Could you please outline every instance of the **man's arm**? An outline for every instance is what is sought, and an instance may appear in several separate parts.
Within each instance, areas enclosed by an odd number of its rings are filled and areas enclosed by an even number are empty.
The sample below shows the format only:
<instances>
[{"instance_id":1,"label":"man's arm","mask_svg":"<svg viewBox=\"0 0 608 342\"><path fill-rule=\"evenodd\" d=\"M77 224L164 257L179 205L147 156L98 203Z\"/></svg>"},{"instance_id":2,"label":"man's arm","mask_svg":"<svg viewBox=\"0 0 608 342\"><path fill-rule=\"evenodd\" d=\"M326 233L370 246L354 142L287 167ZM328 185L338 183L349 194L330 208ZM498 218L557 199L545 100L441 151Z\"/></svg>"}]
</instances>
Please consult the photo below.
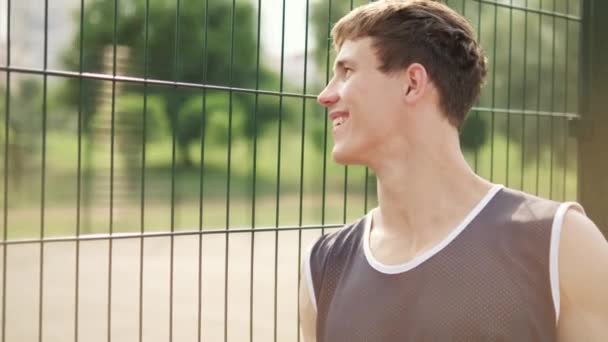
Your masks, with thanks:
<instances>
[{"instance_id":1,"label":"man's arm","mask_svg":"<svg viewBox=\"0 0 608 342\"><path fill-rule=\"evenodd\" d=\"M580 341L608 341L608 335L608 265L608 243L597 227L591 220L581 213L572 209L567 211L563 222L559 252L559 267L561 312L558 323L558 338L559 342Z\"/></svg>"},{"instance_id":2,"label":"man's arm","mask_svg":"<svg viewBox=\"0 0 608 342\"><path fill-rule=\"evenodd\" d=\"M310 298L307 282L306 268L302 267L299 295L300 313L300 317L301 329L304 340L304 342L316 342L316 311Z\"/></svg>"}]
</instances>

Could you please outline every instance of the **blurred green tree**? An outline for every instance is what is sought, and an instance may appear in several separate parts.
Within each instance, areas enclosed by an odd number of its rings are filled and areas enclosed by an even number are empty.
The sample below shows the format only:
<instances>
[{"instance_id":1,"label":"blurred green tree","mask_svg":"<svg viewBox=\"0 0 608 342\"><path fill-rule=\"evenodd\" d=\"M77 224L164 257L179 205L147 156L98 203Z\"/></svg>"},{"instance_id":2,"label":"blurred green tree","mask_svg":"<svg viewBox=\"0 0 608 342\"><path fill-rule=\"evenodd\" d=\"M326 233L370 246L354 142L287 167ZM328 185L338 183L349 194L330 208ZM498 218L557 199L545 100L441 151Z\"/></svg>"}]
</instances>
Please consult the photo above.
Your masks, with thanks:
<instances>
[{"instance_id":1,"label":"blurred green tree","mask_svg":"<svg viewBox=\"0 0 608 342\"><path fill-rule=\"evenodd\" d=\"M263 65L257 68L256 12L250 3L238 2L234 11L234 26L232 20L232 1L181 1L178 13L176 0L149 0L149 9L143 0L117 2L118 8L114 8L115 0L92 0L86 2L84 13L82 68L84 72L111 73L112 67L111 61L113 44L129 48L125 74L153 79L243 88L254 88L257 84L262 89L273 89L278 83L278 77ZM189 145L198 140L208 127L203 102L200 97L204 91L166 86L149 86L146 90L149 95L161 97L170 132L175 132L182 163L186 165L193 165L187 153ZM266 97L258 97L257 106L253 96L233 91L233 121L244 123L233 128L233 138L251 137L257 128L259 134L268 124L276 119L279 109L275 101ZM82 95L79 91L79 80L68 80L64 89L64 97L69 105L75 109L82 100L85 129L89 129L93 113L99 113L99 96L110 96L100 93L100 82L89 82ZM81 33L77 32L62 57L66 67L73 70L80 70ZM144 86L139 84L125 85L121 92L143 94ZM151 126L147 130L162 130L163 126ZM225 121L230 114L227 106L224 111ZM254 110L257 114L257 127L254 127ZM116 65L126 62L119 59ZM210 99L206 102L213 104L214 100ZM129 111L138 107L131 105ZM76 20L80 22L79 12Z\"/></svg>"}]
</instances>

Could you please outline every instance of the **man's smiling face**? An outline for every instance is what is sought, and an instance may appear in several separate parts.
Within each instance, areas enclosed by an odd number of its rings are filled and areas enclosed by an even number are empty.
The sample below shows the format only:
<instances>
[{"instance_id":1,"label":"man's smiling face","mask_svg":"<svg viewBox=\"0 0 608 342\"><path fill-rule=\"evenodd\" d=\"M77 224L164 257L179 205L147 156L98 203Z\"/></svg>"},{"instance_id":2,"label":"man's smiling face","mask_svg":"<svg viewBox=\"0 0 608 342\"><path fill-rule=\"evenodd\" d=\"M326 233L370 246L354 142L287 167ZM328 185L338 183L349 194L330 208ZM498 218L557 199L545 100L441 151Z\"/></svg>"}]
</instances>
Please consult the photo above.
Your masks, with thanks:
<instances>
[{"instance_id":1,"label":"man's smiling face","mask_svg":"<svg viewBox=\"0 0 608 342\"><path fill-rule=\"evenodd\" d=\"M401 117L404 109L403 94L403 81L396 75L389 75L379 70L380 62L375 52L372 38L367 37L355 40L346 40L339 50L334 66L334 75L326 87L318 96L318 102L328 109L330 119L333 125L334 148L332 154L334 160L341 164L360 164L367 165L369 160L386 140L399 134Z\"/></svg>"}]
</instances>

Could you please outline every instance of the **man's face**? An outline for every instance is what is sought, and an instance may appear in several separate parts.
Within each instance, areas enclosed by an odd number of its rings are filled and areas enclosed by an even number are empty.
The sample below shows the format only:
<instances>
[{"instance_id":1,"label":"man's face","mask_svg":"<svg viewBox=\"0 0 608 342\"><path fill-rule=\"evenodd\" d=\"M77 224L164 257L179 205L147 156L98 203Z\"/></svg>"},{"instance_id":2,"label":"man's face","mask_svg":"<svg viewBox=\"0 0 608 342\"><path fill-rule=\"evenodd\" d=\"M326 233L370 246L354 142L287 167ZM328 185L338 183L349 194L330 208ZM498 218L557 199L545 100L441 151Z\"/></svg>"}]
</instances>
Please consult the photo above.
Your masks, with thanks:
<instances>
[{"instance_id":1,"label":"man's face","mask_svg":"<svg viewBox=\"0 0 608 342\"><path fill-rule=\"evenodd\" d=\"M334 65L334 75L327 86L318 96L318 102L328 109L329 117L333 128L334 146L332 154L334 160L341 164L360 164L367 165L375 157L379 157L383 145L402 134L401 130L404 126L400 123L404 108L403 93L403 82L398 75L387 75L379 70L380 62L377 57L370 38L362 38L354 41L350 40L345 41L339 52Z\"/></svg>"}]
</instances>

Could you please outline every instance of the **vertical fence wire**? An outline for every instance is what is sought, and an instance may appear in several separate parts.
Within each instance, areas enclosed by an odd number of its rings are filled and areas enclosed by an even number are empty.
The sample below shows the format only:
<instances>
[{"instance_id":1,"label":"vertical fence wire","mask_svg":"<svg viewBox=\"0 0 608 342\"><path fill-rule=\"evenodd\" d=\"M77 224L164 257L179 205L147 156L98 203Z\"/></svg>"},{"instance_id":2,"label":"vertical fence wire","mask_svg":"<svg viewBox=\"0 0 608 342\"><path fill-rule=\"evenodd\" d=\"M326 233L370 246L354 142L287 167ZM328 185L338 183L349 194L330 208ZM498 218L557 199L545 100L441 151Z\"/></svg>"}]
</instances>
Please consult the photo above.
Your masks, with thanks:
<instances>
[{"instance_id":1,"label":"vertical fence wire","mask_svg":"<svg viewBox=\"0 0 608 342\"><path fill-rule=\"evenodd\" d=\"M496 90L497 52L498 28L497 30L498 19L497 21L498 13L498 4L493 4L494 9L493 16L494 14L493 31L493 43L492 66L492 78L491 101L491 106L490 135L490 181L494 183L494 174L495 140L495 114L496 94Z\"/></svg>"},{"instance_id":2,"label":"vertical fence wire","mask_svg":"<svg viewBox=\"0 0 608 342\"><path fill-rule=\"evenodd\" d=\"M305 152L306 130L306 104L307 100L304 96L302 99L302 107L300 153L299 191L298 206L298 226L303 226L303 203L304 181L304 160ZM305 11L304 51L303 74L303 82L302 93L307 94L308 79L307 75L308 71L308 51L309 17L310 1L306 0ZM301 258L302 254L302 231L301 228L298 232L297 274L297 287L296 298L299 298L300 288L302 280L301 276L302 270L301 268L302 262ZM297 304L297 311L296 330L297 342L300 342L301 338L300 333L300 307L301 303L298 299Z\"/></svg>"},{"instance_id":3,"label":"vertical fence wire","mask_svg":"<svg viewBox=\"0 0 608 342\"><path fill-rule=\"evenodd\" d=\"M578 37L579 37L577 46L579 52L577 60L577 64L576 83L578 88L577 91L577 104L576 109L578 113L582 113L587 108L581 99L585 99L584 94L584 89L581 83L585 81L589 75L590 70L590 66L585 63L588 61L588 56L593 54L593 47L588 45L584 40L591 41L590 39L593 35L592 30L589 38L583 38L584 34L589 34L590 25L585 21L584 25L579 25ZM593 17L590 17L584 2L589 0L579 0L578 14L591 23L593 23ZM576 168L577 176L580 175L581 166L580 155L577 154L577 166ZM577 183L577 188L576 197L580 196L581 192L578 181ZM581 131L577 128L581 126L580 124L576 126L576 132L577 134ZM591 3L589 9L593 8L593 3ZM588 46L590 51L584 51ZM577 145L577 151L581 150Z\"/></svg>"},{"instance_id":4,"label":"vertical fence wire","mask_svg":"<svg viewBox=\"0 0 608 342\"><path fill-rule=\"evenodd\" d=\"M116 115L116 82L113 78L111 92L111 126L110 149L110 164L109 219L109 231L110 237L114 232L114 187L115 165L115 155ZM108 262L107 303L107 341L111 342L112 316L112 293L113 251L113 240L110 238L108 250ZM118 0L114 0L113 15L112 57L112 74L115 79L117 73L117 66L118 14Z\"/></svg>"},{"instance_id":5,"label":"vertical fence wire","mask_svg":"<svg viewBox=\"0 0 608 342\"><path fill-rule=\"evenodd\" d=\"M564 81L564 108L563 112L568 112L568 106L569 84L568 79L569 73L569 41L570 29L569 22L567 19L565 22L565 61L564 72L565 76ZM563 164L564 166L562 184L563 186L562 201L567 201L567 177L569 165L568 162L569 123L569 119L563 119L564 131L564 140L563 157L564 159ZM566 14L570 14L570 0L566 0Z\"/></svg>"},{"instance_id":6,"label":"vertical fence wire","mask_svg":"<svg viewBox=\"0 0 608 342\"><path fill-rule=\"evenodd\" d=\"M148 111L148 93L149 87L148 82L144 82L143 106L142 117L142 148L141 165L140 188L140 226L139 253L139 262L138 317L138 341L143 342L143 301L144 267L145 261L144 256L145 240L143 236L145 231L145 200L146 168L146 146ZM149 32L150 0L145 0L144 28L144 79L147 80L149 76L149 58L148 54Z\"/></svg>"},{"instance_id":7,"label":"vertical fence wire","mask_svg":"<svg viewBox=\"0 0 608 342\"><path fill-rule=\"evenodd\" d=\"M7 18L7 31L6 64L7 68L6 73L5 104L5 130L4 134L5 138L4 145L4 168L3 219L3 233L2 242L5 243L8 241L8 202L9 198L8 194L9 158L9 136L10 132L9 128L10 118L10 96L11 86L10 77L11 57L11 0L7 0L6 16ZM2 284L2 303L1 341L6 342L6 303L7 293L6 289L7 283L7 252L8 246L5 244L2 249L3 253Z\"/></svg>"},{"instance_id":8,"label":"vertical fence wire","mask_svg":"<svg viewBox=\"0 0 608 342\"><path fill-rule=\"evenodd\" d=\"M527 48L528 42L528 11L524 11L524 29L523 52L523 76L522 99L522 108L525 109L527 108L527 95L528 67L528 52ZM521 136L522 136L521 149L521 159L520 157L521 169L520 175L521 179L520 184L520 188L523 192L525 184L525 164L526 148L525 150L526 142L526 116L525 113L522 117ZM525 0L525 7L528 8L528 0Z\"/></svg>"},{"instance_id":9,"label":"vertical fence wire","mask_svg":"<svg viewBox=\"0 0 608 342\"><path fill-rule=\"evenodd\" d=\"M197 340L202 341L203 304L202 300L203 284L203 237L203 233L204 195L205 156L205 131L207 108L207 94L206 87L202 89L201 127L200 148L199 193L198 246L198 260L197 295ZM207 80L208 62L208 35L209 13L209 0L205 0L204 13L203 39L202 60L202 83L206 84Z\"/></svg>"},{"instance_id":10,"label":"vertical fence wire","mask_svg":"<svg viewBox=\"0 0 608 342\"><path fill-rule=\"evenodd\" d=\"M110 207L109 233L111 236L114 232L114 192L115 170L115 158L116 118L116 81L113 79L111 94L111 128L110 151L110 195L109 193ZM108 282L107 297L108 301L107 308L107 341L111 342L112 322L112 290L113 268L113 240L110 238L108 252ZM118 18L118 0L114 0L114 11L112 49L112 74L115 78L117 74L117 70Z\"/></svg>"},{"instance_id":11,"label":"vertical fence wire","mask_svg":"<svg viewBox=\"0 0 608 342\"><path fill-rule=\"evenodd\" d=\"M44 263L45 259L44 248L45 231L46 195L46 169L47 129L47 121L48 117L47 108L47 98L48 74L43 75L43 87L42 116L42 138L41 185L40 212L40 231L39 258L39 299L38 322L38 341L42 342L43 338L43 321L44 299ZM48 65L48 0L44 1L44 37L43 66L46 71Z\"/></svg>"},{"instance_id":12,"label":"vertical fence wire","mask_svg":"<svg viewBox=\"0 0 608 342\"><path fill-rule=\"evenodd\" d=\"M509 32L508 36L509 40L508 45L509 54L507 76L507 108L506 121L507 119L506 136L507 141L506 144L506 152L505 173L506 171L505 180L505 184L508 188L510 186L509 177L510 164L509 162L510 154L511 118L511 104L512 96L511 92L512 76L512 69L513 47L513 0L509 0Z\"/></svg>"},{"instance_id":13,"label":"vertical fence wire","mask_svg":"<svg viewBox=\"0 0 608 342\"><path fill-rule=\"evenodd\" d=\"M537 85L537 94L536 103L537 107L536 120L536 172L535 191L535 195L539 196L540 170L540 155L541 151L540 146L540 133L541 117L539 113L541 109L541 88L542 62L542 22L543 16L539 14L538 25L538 36L539 34L538 42ZM539 0L539 10L542 10L543 6L543 0Z\"/></svg>"},{"instance_id":14,"label":"vertical fence wire","mask_svg":"<svg viewBox=\"0 0 608 342\"><path fill-rule=\"evenodd\" d=\"M229 268L229 245L230 241L229 237L230 225L230 204L231 172L232 150L232 136L233 114L233 91L229 90L228 94L229 98L228 119L228 136L227 159L227 170L226 193L226 210L225 225L226 229L225 240L225 274L224 303L224 341L227 342L228 338L228 298L229 280L228 276ZM228 83L230 87L234 87L233 80L235 35L236 19L236 0L232 0L231 21L231 34L230 63Z\"/></svg>"},{"instance_id":15,"label":"vertical fence wire","mask_svg":"<svg viewBox=\"0 0 608 342\"><path fill-rule=\"evenodd\" d=\"M555 32L556 24L556 17L552 15L552 40L551 75L551 83L550 106L550 110L552 113L555 109L555 70L556 48L556 36ZM553 188L554 174L553 170L554 160L554 149L555 145L554 138L554 117L552 114L550 117L550 146L549 150L550 155L549 170L549 198L553 198ZM552 8L554 13L556 10L556 0L553 0L553 4Z\"/></svg>"},{"instance_id":16,"label":"vertical fence wire","mask_svg":"<svg viewBox=\"0 0 608 342\"><path fill-rule=\"evenodd\" d=\"M482 14L482 2L478 0L477 5L477 28L478 26L477 33L477 40L481 45L482 20L481 22ZM476 173L478 172L479 166L479 150L475 148L474 155L474 160L473 164L474 164L473 168ZM480 119L479 113L480 115L479 110L474 110L476 122L477 121L478 123ZM479 105L479 100L477 102Z\"/></svg>"},{"instance_id":17,"label":"vertical fence wire","mask_svg":"<svg viewBox=\"0 0 608 342\"><path fill-rule=\"evenodd\" d=\"M347 222L347 208L348 186L348 165L344 165L344 174L343 195L343 209L342 224L346 224ZM353 10L354 6L354 1L350 0L349 9L351 11Z\"/></svg>"},{"instance_id":18,"label":"vertical fence wire","mask_svg":"<svg viewBox=\"0 0 608 342\"><path fill-rule=\"evenodd\" d=\"M276 201L275 224L275 228L279 228L280 224L280 202L281 180L281 154L283 118L283 95L279 95L279 105L278 112L279 116L278 121L277 143L276 194ZM274 317L273 332L273 340L277 342L277 325L278 303L278 263L279 241L279 229L275 230L274 242L274 309L273 313ZM286 0L283 0L282 5L281 39L281 52L280 63L279 86L279 93L282 94L284 90L284 70L285 48L285 28L286 6Z\"/></svg>"},{"instance_id":19,"label":"vertical fence wire","mask_svg":"<svg viewBox=\"0 0 608 342\"><path fill-rule=\"evenodd\" d=\"M249 270L250 274L249 285L250 285L249 292L249 332L250 342L253 342L253 322L254 316L253 312L254 298L254 271L255 249L256 206L257 166L258 136L257 132L258 124L259 97L260 81L260 67L261 61L260 57L261 51L261 24L262 0L258 0L257 5L256 52L256 76L254 100L253 141L252 166L252 187L251 191L252 195L251 202L251 226L252 230L250 238L250 264Z\"/></svg>"},{"instance_id":20,"label":"vertical fence wire","mask_svg":"<svg viewBox=\"0 0 608 342\"><path fill-rule=\"evenodd\" d=\"M171 221L170 228L171 232L170 241L170 254L169 299L169 342L173 341L173 315L174 293L174 265L175 243L174 239L175 225L176 197L176 153L178 121L175 113L171 115L173 121L172 126L171 176ZM179 52L180 24L180 12L181 4L180 0L176 0L175 21L174 62L173 78L175 82L179 82L179 60L180 56ZM177 94L179 88L175 86L172 91Z\"/></svg>"},{"instance_id":21,"label":"vertical fence wire","mask_svg":"<svg viewBox=\"0 0 608 342\"><path fill-rule=\"evenodd\" d=\"M81 205L82 183L82 152L83 118L83 96L84 82L83 78L78 78L79 85L78 110L77 147L77 178L76 201L77 210L76 211L76 236L80 238L81 232ZM74 306L74 341L78 342L79 323L80 277L80 240L75 241L75 270L74 295L75 299ZM82 73L84 69L84 14L85 0L80 0L79 23L79 72Z\"/></svg>"},{"instance_id":22,"label":"vertical fence wire","mask_svg":"<svg viewBox=\"0 0 608 342\"><path fill-rule=\"evenodd\" d=\"M327 139L328 131L328 109L324 108L324 120L323 146L322 189L321 214L321 234L325 234L325 227L326 194L327 172L327 147L328 143ZM328 5L327 41L326 48L326 61L325 65L326 71L325 80L325 84L329 83L330 68L330 50L331 46L329 37L330 37L332 25L332 0L328 0Z\"/></svg>"}]
</instances>

